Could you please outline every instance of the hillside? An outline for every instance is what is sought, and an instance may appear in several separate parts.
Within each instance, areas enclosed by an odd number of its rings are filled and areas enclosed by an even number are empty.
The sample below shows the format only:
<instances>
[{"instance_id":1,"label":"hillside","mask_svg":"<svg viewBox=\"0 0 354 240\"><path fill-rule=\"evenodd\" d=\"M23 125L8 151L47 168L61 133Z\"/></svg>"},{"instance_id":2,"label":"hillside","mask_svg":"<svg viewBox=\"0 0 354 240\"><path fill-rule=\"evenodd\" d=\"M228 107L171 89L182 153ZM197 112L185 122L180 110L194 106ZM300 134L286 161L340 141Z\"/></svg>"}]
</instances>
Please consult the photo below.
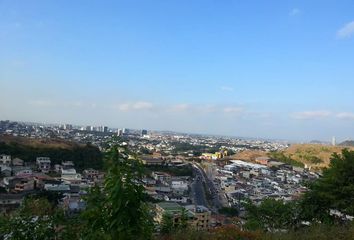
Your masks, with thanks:
<instances>
[{"instance_id":1,"label":"hillside","mask_svg":"<svg viewBox=\"0 0 354 240\"><path fill-rule=\"evenodd\" d=\"M314 144L296 144L289 147L284 153L285 155L290 157L295 160L314 167L319 168L328 166L330 162L331 155L334 153L340 153L345 147L337 146L320 145ZM349 149L354 150L351 146Z\"/></svg>"},{"instance_id":2,"label":"hillside","mask_svg":"<svg viewBox=\"0 0 354 240\"><path fill-rule=\"evenodd\" d=\"M36 148L55 148L68 149L72 149L76 147L83 147L84 145L60 139L34 139L22 137L17 137L9 135L0 135L0 143L13 144L13 145L26 146Z\"/></svg>"},{"instance_id":3,"label":"hillside","mask_svg":"<svg viewBox=\"0 0 354 240\"><path fill-rule=\"evenodd\" d=\"M32 139L20 137L6 136L0 136L0 154L5 154L10 155L14 158L17 157L22 159L26 162L35 162L37 156L51 157L52 164L59 164L63 161L73 161L78 170L81 170L87 168L94 168L98 169L102 168L102 154L96 146L79 144L59 139Z\"/></svg>"},{"instance_id":4,"label":"hillside","mask_svg":"<svg viewBox=\"0 0 354 240\"><path fill-rule=\"evenodd\" d=\"M339 144L341 146L350 146L354 147L354 140L348 140L346 141L345 141Z\"/></svg>"},{"instance_id":5,"label":"hillside","mask_svg":"<svg viewBox=\"0 0 354 240\"><path fill-rule=\"evenodd\" d=\"M328 166L330 162L330 158L333 153L340 153L345 147L354 151L354 147L332 146L327 145L311 144L294 144L280 154L276 154L277 156L290 158L298 162L305 164L314 168L320 168ZM248 150L237 154L233 156L235 158L248 161L254 161L256 157L265 156L272 156L274 155L266 152Z\"/></svg>"}]
</instances>

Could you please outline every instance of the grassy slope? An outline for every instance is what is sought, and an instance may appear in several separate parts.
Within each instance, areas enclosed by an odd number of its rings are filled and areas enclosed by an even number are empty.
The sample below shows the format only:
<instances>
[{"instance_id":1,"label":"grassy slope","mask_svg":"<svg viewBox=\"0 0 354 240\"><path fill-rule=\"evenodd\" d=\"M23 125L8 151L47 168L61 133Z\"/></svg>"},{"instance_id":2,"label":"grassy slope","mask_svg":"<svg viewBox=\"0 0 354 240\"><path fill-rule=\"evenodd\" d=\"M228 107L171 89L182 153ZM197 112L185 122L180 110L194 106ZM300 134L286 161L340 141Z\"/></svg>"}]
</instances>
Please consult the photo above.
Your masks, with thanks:
<instances>
[{"instance_id":1,"label":"grassy slope","mask_svg":"<svg viewBox=\"0 0 354 240\"><path fill-rule=\"evenodd\" d=\"M83 147L84 145L60 139L34 139L22 137L17 137L6 135L0 135L0 142L3 142L7 144L18 144L19 146L23 146L37 148L55 148L68 149L72 149L75 147Z\"/></svg>"},{"instance_id":2,"label":"grassy slope","mask_svg":"<svg viewBox=\"0 0 354 240\"><path fill-rule=\"evenodd\" d=\"M73 161L76 167L80 170L87 168L91 168L102 169L102 154L97 147L90 145L77 144L77 143L66 141L59 139L33 139L20 137L6 136L0 136L0 154L7 154L12 156L13 158L18 157L22 159L26 162L35 162L36 157L43 156L51 158L53 164L59 164L63 161Z\"/></svg>"},{"instance_id":3,"label":"grassy slope","mask_svg":"<svg viewBox=\"0 0 354 240\"><path fill-rule=\"evenodd\" d=\"M339 146L332 146L313 144L294 144L284 151L285 155L290 157L295 160L316 168L320 168L328 166L329 162L330 162L330 158L333 153L340 153L345 147ZM248 150L237 154L233 156L235 159L239 159L249 161L254 161L256 157L267 156L267 153L262 151L256 151ZM319 163L314 163L310 160L314 157L318 158L323 162ZM354 147L346 147L349 149L354 150Z\"/></svg>"}]
</instances>

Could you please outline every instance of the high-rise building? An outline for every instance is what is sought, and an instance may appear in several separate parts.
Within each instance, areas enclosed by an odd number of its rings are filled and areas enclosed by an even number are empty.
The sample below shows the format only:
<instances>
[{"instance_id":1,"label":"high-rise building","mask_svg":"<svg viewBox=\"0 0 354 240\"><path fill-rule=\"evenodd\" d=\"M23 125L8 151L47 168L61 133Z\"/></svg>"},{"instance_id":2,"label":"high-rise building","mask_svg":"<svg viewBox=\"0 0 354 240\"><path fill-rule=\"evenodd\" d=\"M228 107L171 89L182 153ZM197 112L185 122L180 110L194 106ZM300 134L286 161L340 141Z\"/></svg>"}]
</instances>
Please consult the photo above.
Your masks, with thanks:
<instances>
[{"instance_id":1,"label":"high-rise building","mask_svg":"<svg viewBox=\"0 0 354 240\"><path fill-rule=\"evenodd\" d=\"M333 135L332 140L332 146L336 146L336 139Z\"/></svg>"},{"instance_id":2,"label":"high-rise building","mask_svg":"<svg viewBox=\"0 0 354 240\"><path fill-rule=\"evenodd\" d=\"M70 124L64 124L64 128L63 126L64 130L72 130L73 128L74 127Z\"/></svg>"},{"instance_id":3,"label":"high-rise building","mask_svg":"<svg viewBox=\"0 0 354 240\"><path fill-rule=\"evenodd\" d=\"M106 126L98 126L97 129L98 132L108 132L108 127Z\"/></svg>"},{"instance_id":4,"label":"high-rise building","mask_svg":"<svg viewBox=\"0 0 354 240\"><path fill-rule=\"evenodd\" d=\"M146 131L148 130L142 129L141 132L141 136L147 135L148 132Z\"/></svg>"},{"instance_id":5,"label":"high-rise building","mask_svg":"<svg viewBox=\"0 0 354 240\"><path fill-rule=\"evenodd\" d=\"M122 129L118 129L117 132L117 136L122 136L123 134L123 130Z\"/></svg>"}]
</instances>

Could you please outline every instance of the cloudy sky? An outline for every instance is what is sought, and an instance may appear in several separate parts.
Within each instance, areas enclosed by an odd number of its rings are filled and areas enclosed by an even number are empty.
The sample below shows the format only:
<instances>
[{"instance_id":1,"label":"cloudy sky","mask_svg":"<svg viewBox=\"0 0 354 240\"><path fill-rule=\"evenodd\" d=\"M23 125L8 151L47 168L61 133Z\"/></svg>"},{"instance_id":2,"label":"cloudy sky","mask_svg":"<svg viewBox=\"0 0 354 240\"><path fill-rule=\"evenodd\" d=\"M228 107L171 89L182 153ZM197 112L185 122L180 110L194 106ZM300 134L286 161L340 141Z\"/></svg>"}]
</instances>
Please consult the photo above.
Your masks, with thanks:
<instances>
[{"instance_id":1,"label":"cloudy sky","mask_svg":"<svg viewBox=\"0 0 354 240\"><path fill-rule=\"evenodd\" d=\"M212 0L131 0L127 1L45 0L0 0L0 119L91 125L103 124L112 127L141 128L252 137L275 138L295 140L329 140L335 135L340 141L354 136L354 0L330 1L254 1Z\"/></svg>"}]
</instances>

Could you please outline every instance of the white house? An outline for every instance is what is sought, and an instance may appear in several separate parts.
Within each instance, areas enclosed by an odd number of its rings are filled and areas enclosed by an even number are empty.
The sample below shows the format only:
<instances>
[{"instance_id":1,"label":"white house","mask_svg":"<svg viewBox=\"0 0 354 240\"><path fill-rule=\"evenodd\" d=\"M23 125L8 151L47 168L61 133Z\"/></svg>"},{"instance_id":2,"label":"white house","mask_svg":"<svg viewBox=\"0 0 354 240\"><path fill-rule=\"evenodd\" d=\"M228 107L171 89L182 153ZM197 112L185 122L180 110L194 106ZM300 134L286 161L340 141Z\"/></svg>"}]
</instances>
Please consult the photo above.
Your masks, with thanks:
<instances>
[{"instance_id":1,"label":"white house","mask_svg":"<svg viewBox=\"0 0 354 240\"><path fill-rule=\"evenodd\" d=\"M10 166L11 162L11 157L10 155L6 155L2 154L1 156L0 154L0 165Z\"/></svg>"},{"instance_id":2,"label":"white house","mask_svg":"<svg viewBox=\"0 0 354 240\"><path fill-rule=\"evenodd\" d=\"M36 163L38 167L39 170L44 173L48 173L50 171L51 165L51 161L49 157L37 157L36 159Z\"/></svg>"},{"instance_id":3,"label":"white house","mask_svg":"<svg viewBox=\"0 0 354 240\"><path fill-rule=\"evenodd\" d=\"M188 183L186 181L180 180L172 180L171 183L171 188L176 191L179 192L189 191L188 190Z\"/></svg>"},{"instance_id":4,"label":"white house","mask_svg":"<svg viewBox=\"0 0 354 240\"><path fill-rule=\"evenodd\" d=\"M62 169L61 172L61 177L62 181L70 183L74 183L78 184L81 183L82 179L82 175L77 173L75 169L73 168L69 169Z\"/></svg>"}]
</instances>

